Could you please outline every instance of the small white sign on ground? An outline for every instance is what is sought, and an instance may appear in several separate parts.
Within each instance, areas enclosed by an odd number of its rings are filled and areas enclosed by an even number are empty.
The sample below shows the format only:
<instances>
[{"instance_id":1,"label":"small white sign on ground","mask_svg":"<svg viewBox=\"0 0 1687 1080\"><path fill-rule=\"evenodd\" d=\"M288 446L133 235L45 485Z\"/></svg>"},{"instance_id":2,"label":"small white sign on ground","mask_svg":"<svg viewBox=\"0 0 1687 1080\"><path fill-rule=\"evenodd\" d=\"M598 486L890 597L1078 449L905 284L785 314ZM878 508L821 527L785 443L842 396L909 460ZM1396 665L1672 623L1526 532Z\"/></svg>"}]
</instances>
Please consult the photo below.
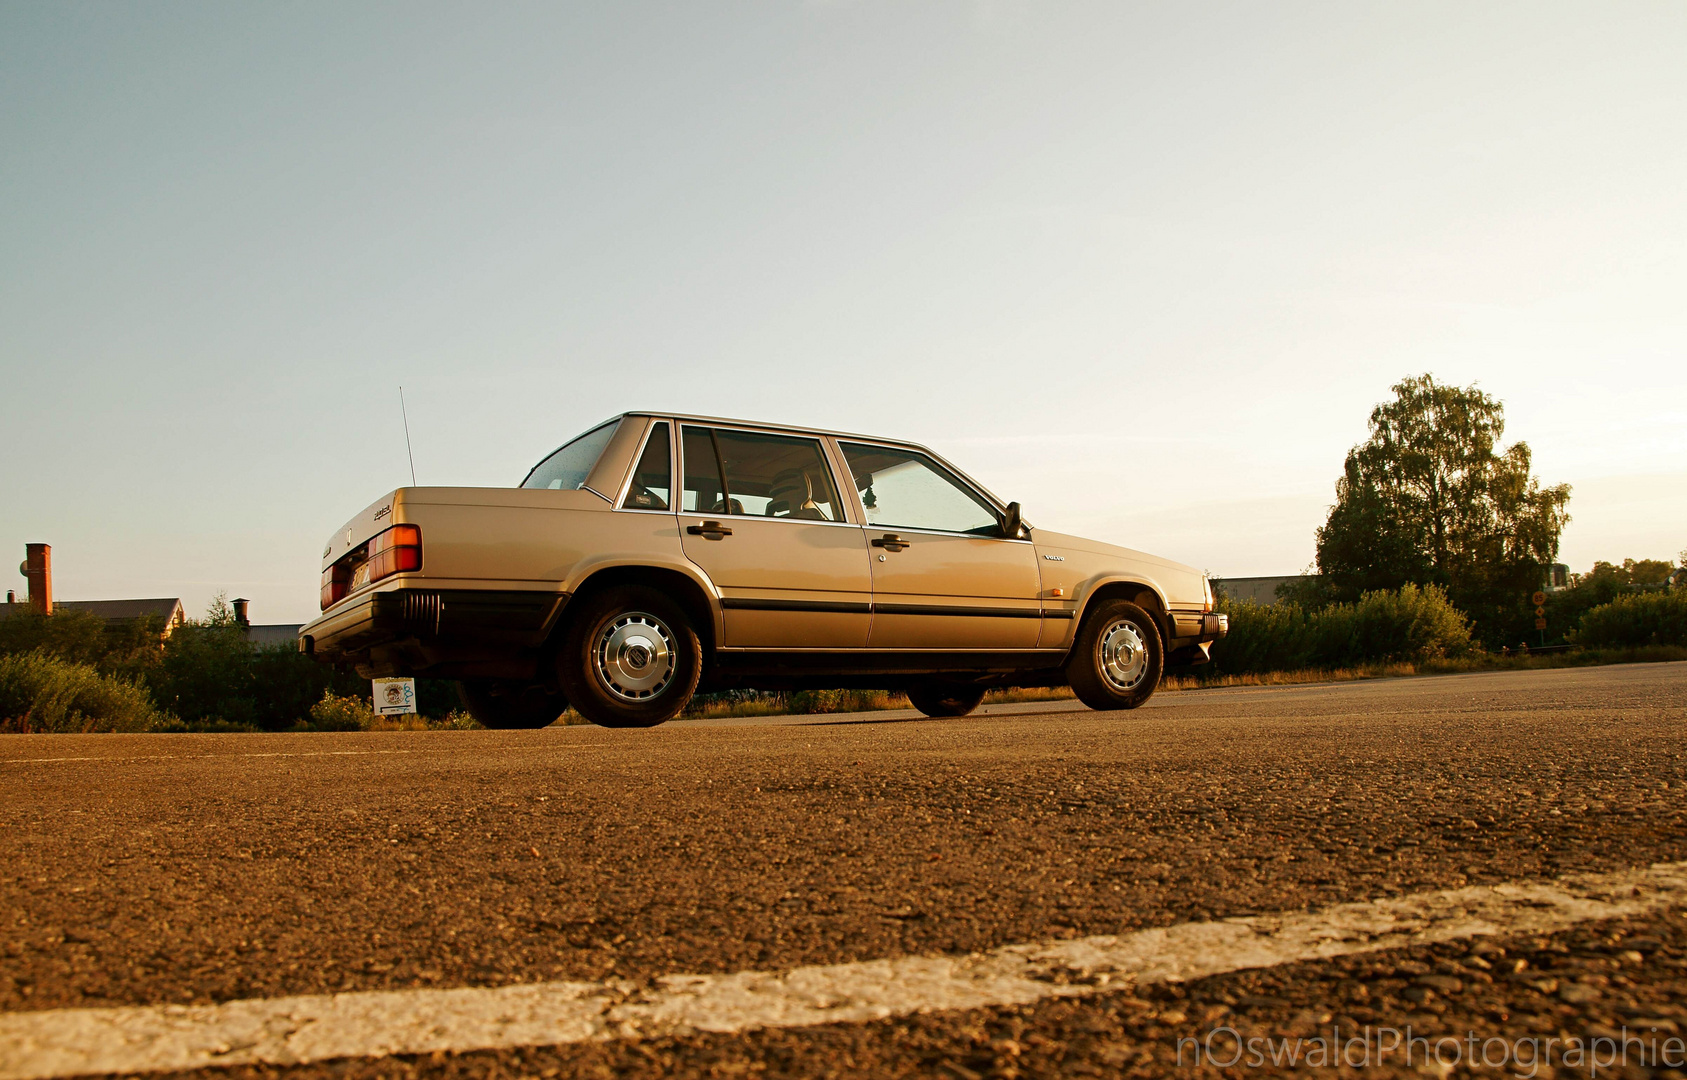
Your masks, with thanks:
<instances>
[{"instance_id":1,"label":"small white sign on ground","mask_svg":"<svg viewBox=\"0 0 1687 1080\"><path fill-rule=\"evenodd\" d=\"M415 681L411 678L372 679L374 708L378 716L398 716L416 713L416 698Z\"/></svg>"}]
</instances>

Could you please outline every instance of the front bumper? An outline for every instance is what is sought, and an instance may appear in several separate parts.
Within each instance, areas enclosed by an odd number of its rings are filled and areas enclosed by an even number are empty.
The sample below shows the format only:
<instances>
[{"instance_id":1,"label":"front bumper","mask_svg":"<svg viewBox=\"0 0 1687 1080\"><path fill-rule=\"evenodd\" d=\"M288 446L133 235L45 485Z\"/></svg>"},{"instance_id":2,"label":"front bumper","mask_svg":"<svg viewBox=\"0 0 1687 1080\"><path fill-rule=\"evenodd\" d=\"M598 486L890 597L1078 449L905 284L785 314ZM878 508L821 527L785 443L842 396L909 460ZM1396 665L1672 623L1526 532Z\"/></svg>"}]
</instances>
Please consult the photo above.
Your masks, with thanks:
<instances>
[{"instance_id":1,"label":"front bumper","mask_svg":"<svg viewBox=\"0 0 1687 1080\"><path fill-rule=\"evenodd\" d=\"M1203 642L1209 643L1225 636L1228 632L1228 615L1219 613L1177 612L1172 615L1173 633L1172 647L1176 647Z\"/></svg>"},{"instance_id":2,"label":"front bumper","mask_svg":"<svg viewBox=\"0 0 1687 1080\"><path fill-rule=\"evenodd\" d=\"M1166 661L1168 665L1197 666L1211 662L1210 649L1212 643L1228 634L1228 617L1225 613L1175 613L1171 620L1175 635L1168 643Z\"/></svg>"}]
</instances>

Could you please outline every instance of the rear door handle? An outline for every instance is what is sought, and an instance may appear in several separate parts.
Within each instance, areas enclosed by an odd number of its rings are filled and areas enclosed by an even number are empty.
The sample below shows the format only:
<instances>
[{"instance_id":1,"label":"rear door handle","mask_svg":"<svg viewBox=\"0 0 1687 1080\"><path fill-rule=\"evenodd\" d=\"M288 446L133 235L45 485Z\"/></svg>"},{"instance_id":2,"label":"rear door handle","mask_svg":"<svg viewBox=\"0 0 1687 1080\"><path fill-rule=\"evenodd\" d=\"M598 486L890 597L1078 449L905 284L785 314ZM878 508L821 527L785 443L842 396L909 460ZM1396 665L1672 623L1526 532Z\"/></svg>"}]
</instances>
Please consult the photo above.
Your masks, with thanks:
<instances>
[{"instance_id":1,"label":"rear door handle","mask_svg":"<svg viewBox=\"0 0 1687 1080\"><path fill-rule=\"evenodd\" d=\"M718 541L732 534L732 529L716 521L704 521L701 525L690 525L685 532L690 535L697 535L713 541Z\"/></svg>"},{"instance_id":2,"label":"rear door handle","mask_svg":"<svg viewBox=\"0 0 1687 1080\"><path fill-rule=\"evenodd\" d=\"M871 539L871 545L895 552L900 551L910 546L909 542L893 534L887 534L882 537Z\"/></svg>"}]
</instances>

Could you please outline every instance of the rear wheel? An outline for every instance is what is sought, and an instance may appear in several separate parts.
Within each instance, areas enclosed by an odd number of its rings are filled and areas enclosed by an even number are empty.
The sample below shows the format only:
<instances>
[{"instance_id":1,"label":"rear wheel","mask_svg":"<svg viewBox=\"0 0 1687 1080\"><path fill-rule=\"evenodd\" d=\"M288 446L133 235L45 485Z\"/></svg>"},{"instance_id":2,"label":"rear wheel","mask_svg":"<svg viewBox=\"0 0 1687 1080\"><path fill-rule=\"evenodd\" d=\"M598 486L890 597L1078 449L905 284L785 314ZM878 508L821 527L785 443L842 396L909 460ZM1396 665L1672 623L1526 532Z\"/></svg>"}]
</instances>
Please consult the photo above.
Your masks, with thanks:
<instances>
[{"instance_id":1,"label":"rear wheel","mask_svg":"<svg viewBox=\"0 0 1687 1080\"><path fill-rule=\"evenodd\" d=\"M558 659L557 675L571 704L589 721L607 727L652 727L678 715L694 694L701 673L701 647L696 633L680 608L658 590L642 586L619 586L586 599L568 624Z\"/></svg>"},{"instance_id":2,"label":"rear wheel","mask_svg":"<svg viewBox=\"0 0 1687 1080\"><path fill-rule=\"evenodd\" d=\"M1079 629L1067 670L1069 682L1079 699L1096 710L1134 709L1149 700L1163 675L1163 642L1154 620L1139 605L1123 600L1109 600L1099 604Z\"/></svg>"},{"instance_id":3,"label":"rear wheel","mask_svg":"<svg viewBox=\"0 0 1687 1080\"><path fill-rule=\"evenodd\" d=\"M513 680L459 680L457 687L460 701L473 718L488 729L533 729L549 726L569 707L566 698L556 690L540 684L525 683Z\"/></svg>"},{"instance_id":4,"label":"rear wheel","mask_svg":"<svg viewBox=\"0 0 1687 1080\"><path fill-rule=\"evenodd\" d=\"M918 710L929 717L955 717L967 715L976 709L982 701L985 691L981 688L950 684L926 684L910 688L907 693L910 702Z\"/></svg>"}]
</instances>

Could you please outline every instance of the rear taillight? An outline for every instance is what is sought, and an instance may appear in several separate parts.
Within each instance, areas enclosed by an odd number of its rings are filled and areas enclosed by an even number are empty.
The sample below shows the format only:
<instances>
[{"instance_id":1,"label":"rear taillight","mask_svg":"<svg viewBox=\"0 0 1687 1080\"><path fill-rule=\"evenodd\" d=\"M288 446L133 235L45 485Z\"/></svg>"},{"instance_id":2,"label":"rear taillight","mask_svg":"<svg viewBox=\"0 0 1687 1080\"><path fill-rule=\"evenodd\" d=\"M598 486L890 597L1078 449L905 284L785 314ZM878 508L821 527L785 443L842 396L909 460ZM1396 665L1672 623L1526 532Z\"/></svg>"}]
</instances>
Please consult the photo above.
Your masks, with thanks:
<instances>
[{"instance_id":1,"label":"rear taillight","mask_svg":"<svg viewBox=\"0 0 1687 1080\"><path fill-rule=\"evenodd\" d=\"M422 551L419 526L401 524L393 526L379 534L370 541L368 559L368 581L375 582L398 572L420 570Z\"/></svg>"},{"instance_id":2,"label":"rear taillight","mask_svg":"<svg viewBox=\"0 0 1687 1080\"><path fill-rule=\"evenodd\" d=\"M322 572L320 596L320 605L322 610L326 610L349 592L350 568L343 563L337 563Z\"/></svg>"},{"instance_id":3,"label":"rear taillight","mask_svg":"<svg viewBox=\"0 0 1687 1080\"><path fill-rule=\"evenodd\" d=\"M319 605L325 610L358 588L401 572L420 570L422 563L420 530L418 526L400 523L378 534L362 547L346 555L322 573Z\"/></svg>"}]
</instances>

